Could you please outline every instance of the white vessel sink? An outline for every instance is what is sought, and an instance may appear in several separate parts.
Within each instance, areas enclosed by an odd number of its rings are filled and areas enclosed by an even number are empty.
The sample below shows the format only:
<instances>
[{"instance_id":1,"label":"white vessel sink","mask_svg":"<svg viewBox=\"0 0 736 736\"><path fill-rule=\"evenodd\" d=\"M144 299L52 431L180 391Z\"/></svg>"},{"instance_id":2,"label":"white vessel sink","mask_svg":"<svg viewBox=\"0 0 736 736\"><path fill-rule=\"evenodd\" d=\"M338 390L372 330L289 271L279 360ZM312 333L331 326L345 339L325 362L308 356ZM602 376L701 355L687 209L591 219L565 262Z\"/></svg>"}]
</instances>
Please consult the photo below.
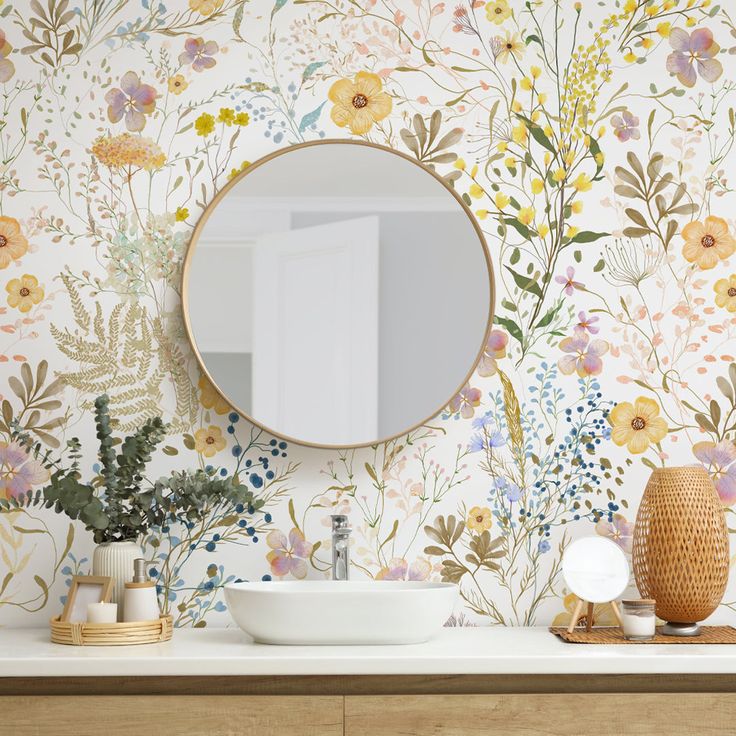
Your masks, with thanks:
<instances>
[{"instance_id":1,"label":"white vessel sink","mask_svg":"<svg viewBox=\"0 0 736 736\"><path fill-rule=\"evenodd\" d=\"M240 628L260 643L292 645L349 645L408 644L425 642L439 632L452 612L459 592L455 584L406 581L285 581L281 582L244 582L225 585L225 597L231 615Z\"/></svg>"}]
</instances>

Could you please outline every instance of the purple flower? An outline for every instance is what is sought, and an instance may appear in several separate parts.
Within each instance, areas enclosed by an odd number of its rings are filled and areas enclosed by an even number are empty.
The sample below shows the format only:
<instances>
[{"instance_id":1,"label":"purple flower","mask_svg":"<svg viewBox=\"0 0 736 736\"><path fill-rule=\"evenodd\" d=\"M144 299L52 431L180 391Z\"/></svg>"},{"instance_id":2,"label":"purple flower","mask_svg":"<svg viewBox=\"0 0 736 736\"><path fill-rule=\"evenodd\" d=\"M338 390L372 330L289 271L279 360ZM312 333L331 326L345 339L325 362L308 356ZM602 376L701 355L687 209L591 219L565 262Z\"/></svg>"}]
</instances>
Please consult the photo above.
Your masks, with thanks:
<instances>
[{"instance_id":1,"label":"purple flower","mask_svg":"<svg viewBox=\"0 0 736 736\"><path fill-rule=\"evenodd\" d=\"M28 455L24 448L14 442L9 444L0 444L0 498L6 499L27 493L32 487L48 480L49 475L45 468L37 461Z\"/></svg>"},{"instance_id":2,"label":"purple flower","mask_svg":"<svg viewBox=\"0 0 736 736\"><path fill-rule=\"evenodd\" d=\"M430 562L423 558L417 558L410 566L406 559L402 558L392 558L390 562L377 573L375 577L376 580L398 580L421 581L427 580L431 573L432 567Z\"/></svg>"},{"instance_id":3,"label":"purple flower","mask_svg":"<svg viewBox=\"0 0 736 736\"><path fill-rule=\"evenodd\" d=\"M493 423L493 417L492 412L485 412L482 416L478 417L473 420L472 425L473 429L480 430L485 429Z\"/></svg>"},{"instance_id":4,"label":"purple flower","mask_svg":"<svg viewBox=\"0 0 736 736\"><path fill-rule=\"evenodd\" d=\"M572 295L575 289L581 289L585 287L583 283L574 281L575 270L572 266L568 266L566 270L566 277L560 276L555 276L555 281L560 284L563 284L563 290L567 296Z\"/></svg>"},{"instance_id":5,"label":"purple flower","mask_svg":"<svg viewBox=\"0 0 736 736\"><path fill-rule=\"evenodd\" d=\"M589 336L583 328L576 326L573 336L564 338L559 345L560 349L567 354L560 358L558 365L563 374L570 375L575 372L581 378L591 375L600 375L603 365L601 358L608 350L610 345L605 341L596 339L591 342Z\"/></svg>"},{"instance_id":6,"label":"purple flower","mask_svg":"<svg viewBox=\"0 0 736 736\"><path fill-rule=\"evenodd\" d=\"M620 115L614 115L611 119L611 123L614 129L614 134L621 142L625 142L629 140L637 140L641 137L638 127L640 119L627 110Z\"/></svg>"},{"instance_id":7,"label":"purple flower","mask_svg":"<svg viewBox=\"0 0 736 736\"><path fill-rule=\"evenodd\" d=\"M723 71L721 63L713 57L719 52L720 46L714 41L712 33L709 29L703 28L696 30L691 34L681 28L673 28L670 33L669 39L671 47L675 50L667 57L666 65L667 71L671 74L676 74L679 81L686 87L693 87L697 81L696 69L700 77L711 83L716 81L721 75Z\"/></svg>"},{"instance_id":8,"label":"purple flower","mask_svg":"<svg viewBox=\"0 0 736 736\"><path fill-rule=\"evenodd\" d=\"M696 443L693 447L693 453L707 468L713 478L715 486L722 503L729 506L736 502L736 446L732 441L722 440L716 444L708 441Z\"/></svg>"},{"instance_id":9,"label":"purple flower","mask_svg":"<svg viewBox=\"0 0 736 736\"><path fill-rule=\"evenodd\" d=\"M506 496L507 500L512 503L517 502L522 498L523 490L515 483L504 477L497 477L494 481L494 487L496 491L499 491ZM493 500L492 496L489 500Z\"/></svg>"},{"instance_id":10,"label":"purple flower","mask_svg":"<svg viewBox=\"0 0 736 736\"><path fill-rule=\"evenodd\" d=\"M120 121L124 115L126 128L130 131L141 131L146 124L145 115L151 114L155 109L156 91L151 85L141 84L140 79L135 72L129 71L121 79L121 88L114 88L108 91L104 98L108 105L108 118L113 123Z\"/></svg>"},{"instance_id":11,"label":"purple flower","mask_svg":"<svg viewBox=\"0 0 736 736\"><path fill-rule=\"evenodd\" d=\"M592 334L598 334L599 328L593 324L599 321L599 317L593 316L588 317L585 311L580 311L578 314L579 322L576 326Z\"/></svg>"},{"instance_id":12,"label":"purple flower","mask_svg":"<svg viewBox=\"0 0 736 736\"><path fill-rule=\"evenodd\" d=\"M612 517L611 521L600 519L596 524L596 533L610 539L620 547L625 553L631 553L633 542L634 523L627 521L625 517L621 514L615 513Z\"/></svg>"},{"instance_id":13,"label":"purple flower","mask_svg":"<svg viewBox=\"0 0 736 736\"><path fill-rule=\"evenodd\" d=\"M179 63L183 65L187 65L191 64L193 69L197 72L201 72L206 69L210 69L216 65L216 61L213 57L219 50L218 44L214 41L207 41L206 43L202 37L195 38L191 37L185 41L184 50L179 56Z\"/></svg>"},{"instance_id":14,"label":"purple flower","mask_svg":"<svg viewBox=\"0 0 736 736\"><path fill-rule=\"evenodd\" d=\"M538 548L541 553L545 553L550 551L551 547L550 543L545 539L542 539L539 543Z\"/></svg>"}]
</instances>

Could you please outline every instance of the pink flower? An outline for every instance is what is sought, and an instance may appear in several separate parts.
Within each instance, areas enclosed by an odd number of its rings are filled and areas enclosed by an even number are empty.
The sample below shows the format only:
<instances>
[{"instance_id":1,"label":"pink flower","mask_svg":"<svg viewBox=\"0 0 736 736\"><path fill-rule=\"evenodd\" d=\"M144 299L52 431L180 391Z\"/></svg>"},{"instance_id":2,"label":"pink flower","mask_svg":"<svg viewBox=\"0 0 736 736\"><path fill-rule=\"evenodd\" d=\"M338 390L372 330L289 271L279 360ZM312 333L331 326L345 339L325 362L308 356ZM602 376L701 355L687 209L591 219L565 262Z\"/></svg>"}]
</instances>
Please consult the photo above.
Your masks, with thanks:
<instances>
[{"instance_id":1,"label":"pink flower","mask_svg":"<svg viewBox=\"0 0 736 736\"><path fill-rule=\"evenodd\" d=\"M559 346L562 351L569 354L561 357L557 364L564 375L571 375L574 371L581 377L600 374L603 366L600 356L604 355L610 347L606 341L596 339L589 343L589 337L583 328L576 327L573 336L565 338L560 342Z\"/></svg>"},{"instance_id":2,"label":"pink flower","mask_svg":"<svg viewBox=\"0 0 736 736\"><path fill-rule=\"evenodd\" d=\"M613 514L611 521L600 519L596 524L596 533L610 539L618 545L625 553L631 553L633 541L634 523L628 522L623 514Z\"/></svg>"},{"instance_id":3,"label":"pink flower","mask_svg":"<svg viewBox=\"0 0 736 736\"><path fill-rule=\"evenodd\" d=\"M423 581L428 579L431 572L431 564L425 558L418 558L409 566L407 560L402 558L392 558L387 566L382 568L376 575L376 580L406 580Z\"/></svg>"},{"instance_id":4,"label":"pink flower","mask_svg":"<svg viewBox=\"0 0 736 736\"><path fill-rule=\"evenodd\" d=\"M213 57L219 50L218 44L214 41L209 41L205 42L203 38L199 37L198 38L190 37L185 41L184 50L179 56L179 63L183 65L191 65L195 72L201 72L206 69L210 69L216 65L216 61Z\"/></svg>"},{"instance_id":5,"label":"pink flower","mask_svg":"<svg viewBox=\"0 0 736 736\"><path fill-rule=\"evenodd\" d=\"M449 405L449 411L454 414L460 412L461 416L466 419L471 418L474 414L474 408L479 406L482 394L479 389L470 387L467 383L463 388L451 401Z\"/></svg>"},{"instance_id":6,"label":"pink flower","mask_svg":"<svg viewBox=\"0 0 736 736\"><path fill-rule=\"evenodd\" d=\"M723 504L730 506L736 502L736 452L736 446L733 442L724 439L717 443L707 441L696 443L693 447L693 452L697 459L703 463L713 478L716 489Z\"/></svg>"},{"instance_id":7,"label":"pink flower","mask_svg":"<svg viewBox=\"0 0 736 736\"><path fill-rule=\"evenodd\" d=\"M146 122L145 115L150 115L155 109L157 93L151 85L141 84L140 79L135 72L129 71L121 79L121 88L114 88L108 91L104 98L108 105L108 118L113 123L120 121L124 115L126 128L130 131L136 132L143 129Z\"/></svg>"},{"instance_id":8,"label":"pink flower","mask_svg":"<svg viewBox=\"0 0 736 736\"><path fill-rule=\"evenodd\" d=\"M715 42L711 31L706 28L697 29L691 34L681 28L672 28L669 37L670 46L675 50L667 57L666 65L667 71L671 74L676 74L679 81L686 87L693 87L697 81L696 69L700 77L711 83L716 81L721 75L723 71L721 63L713 57L719 52L720 46Z\"/></svg>"},{"instance_id":9,"label":"pink flower","mask_svg":"<svg viewBox=\"0 0 736 736\"><path fill-rule=\"evenodd\" d=\"M579 321L577 327L587 330L590 334L596 334L599 332L599 328L592 323L599 322L599 317L593 316L588 317L585 311L580 311L578 314Z\"/></svg>"},{"instance_id":10,"label":"pink flower","mask_svg":"<svg viewBox=\"0 0 736 736\"><path fill-rule=\"evenodd\" d=\"M614 115L611 119L611 125L613 126L615 135L621 142L625 142L629 140L638 140L640 137L640 132L638 128L639 124L639 119L626 109L621 115Z\"/></svg>"},{"instance_id":11,"label":"pink flower","mask_svg":"<svg viewBox=\"0 0 736 736\"><path fill-rule=\"evenodd\" d=\"M33 486L46 482L49 477L48 471L36 460L30 456L22 446L17 443L13 442L9 444L0 444L0 499L6 499L12 497L17 497L30 491Z\"/></svg>"},{"instance_id":12,"label":"pink flower","mask_svg":"<svg viewBox=\"0 0 736 736\"><path fill-rule=\"evenodd\" d=\"M568 266L566 270L566 277L560 276L555 277L556 282L564 285L563 290L568 296L572 295L575 289L584 289L584 283L574 281L574 276L575 272L573 266Z\"/></svg>"},{"instance_id":13,"label":"pink flower","mask_svg":"<svg viewBox=\"0 0 736 736\"><path fill-rule=\"evenodd\" d=\"M486 377L491 376L496 374L498 369L496 360L506 356L506 347L508 343L508 338L507 334L500 330L491 330L481 358L478 365L478 372L480 376Z\"/></svg>"},{"instance_id":14,"label":"pink flower","mask_svg":"<svg viewBox=\"0 0 736 736\"><path fill-rule=\"evenodd\" d=\"M306 561L312 553L313 545L305 540L303 533L298 528L294 528L290 531L288 541L283 533L278 530L270 531L266 538L266 543L271 549L267 556L273 574L280 577L290 574L299 579L303 579L307 573Z\"/></svg>"}]
</instances>

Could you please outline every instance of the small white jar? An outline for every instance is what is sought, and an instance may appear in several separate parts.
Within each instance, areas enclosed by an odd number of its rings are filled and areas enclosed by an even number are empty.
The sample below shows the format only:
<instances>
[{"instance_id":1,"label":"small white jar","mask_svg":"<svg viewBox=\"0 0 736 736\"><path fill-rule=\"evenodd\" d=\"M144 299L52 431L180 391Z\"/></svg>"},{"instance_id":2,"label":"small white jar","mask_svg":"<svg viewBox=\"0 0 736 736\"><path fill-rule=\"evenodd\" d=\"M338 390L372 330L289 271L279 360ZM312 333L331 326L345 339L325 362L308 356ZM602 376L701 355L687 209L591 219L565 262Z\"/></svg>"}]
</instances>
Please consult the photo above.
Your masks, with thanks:
<instances>
[{"instance_id":1,"label":"small white jar","mask_svg":"<svg viewBox=\"0 0 736 736\"><path fill-rule=\"evenodd\" d=\"M622 600L622 609L623 632L625 640L646 641L654 638L656 631L655 601L651 599L638 599L636 600Z\"/></svg>"}]
</instances>

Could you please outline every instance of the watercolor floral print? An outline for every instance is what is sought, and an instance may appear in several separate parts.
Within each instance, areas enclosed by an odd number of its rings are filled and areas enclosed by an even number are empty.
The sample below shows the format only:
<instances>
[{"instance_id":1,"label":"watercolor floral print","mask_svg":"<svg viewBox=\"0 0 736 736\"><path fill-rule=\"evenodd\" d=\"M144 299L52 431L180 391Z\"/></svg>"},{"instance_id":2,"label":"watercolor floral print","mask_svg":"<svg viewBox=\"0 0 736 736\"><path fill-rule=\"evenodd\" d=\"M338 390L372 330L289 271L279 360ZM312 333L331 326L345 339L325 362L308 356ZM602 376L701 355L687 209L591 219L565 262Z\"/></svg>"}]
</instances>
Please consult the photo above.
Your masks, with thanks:
<instances>
[{"instance_id":1,"label":"watercolor floral print","mask_svg":"<svg viewBox=\"0 0 736 736\"><path fill-rule=\"evenodd\" d=\"M630 554L637 503L653 466L699 462L709 471L729 519L736 504L736 228L733 190L736 26L729 5L701 0L615 0L597 5L563 0L460 0L456 3L358 0L192 0L170 5L137 0L90 13L90 3L50 0L30 4L6 0L0 7L0 83L3 93L0 187L0 527L0 625L27 625L29 615L44 621L63 598L71 575L89 571L92 545L82 530L38 504L43 472L12 440L14 422L50 449L89 431L91 401L106 391L123 431L160 412L173 428L153 466L158 474L196 465L238 475L266 502L262 510L212 511L199 526L160 528L143 541L164 609L188 627L227 623L221 587L236 579L302 579L329 575L329 513L348 513L353 527L353 575L383 580L447 580L459 584L462 603L455 624L564 624L576 604L560 577L560 558L571 538L604 535ZM237 415L198 372L180 320L180 265L195 223L218 190L263 155L293 143L347 136L396 148L436 171L458 192L478 220L491 250L497 288L493 328L473 376L438 417L398 441L354 451L311 451L262 434ZM736 599L732 589L718 615L729 621ZM347 185L360 172L335 172Z\"/></svg>"}]
</instances>

